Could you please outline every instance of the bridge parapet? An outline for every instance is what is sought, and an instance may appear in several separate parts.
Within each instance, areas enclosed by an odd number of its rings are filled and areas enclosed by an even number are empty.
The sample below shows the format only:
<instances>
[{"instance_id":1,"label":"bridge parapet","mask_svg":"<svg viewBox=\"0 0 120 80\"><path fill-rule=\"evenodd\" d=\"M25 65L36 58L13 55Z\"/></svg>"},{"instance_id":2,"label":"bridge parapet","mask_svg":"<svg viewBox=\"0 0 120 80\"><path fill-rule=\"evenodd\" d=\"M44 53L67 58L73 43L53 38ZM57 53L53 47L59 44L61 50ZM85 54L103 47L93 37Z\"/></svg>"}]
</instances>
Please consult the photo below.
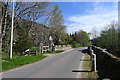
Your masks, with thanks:
<instances>
[{"instance_id":1,"label":"bridge parapet","mask_svg":"<svg viewBox=\"0 0 120 80\"><path fill-rule=\"evenodd\" d=\"M118 78L119 77L120 79L120 58L119 58L108 52L106 50L96 46L91 46L94 52L95 55L96 53L97 61L97 65L98 75L101 77L114 78Z\"/></svg>"}]
</instances>

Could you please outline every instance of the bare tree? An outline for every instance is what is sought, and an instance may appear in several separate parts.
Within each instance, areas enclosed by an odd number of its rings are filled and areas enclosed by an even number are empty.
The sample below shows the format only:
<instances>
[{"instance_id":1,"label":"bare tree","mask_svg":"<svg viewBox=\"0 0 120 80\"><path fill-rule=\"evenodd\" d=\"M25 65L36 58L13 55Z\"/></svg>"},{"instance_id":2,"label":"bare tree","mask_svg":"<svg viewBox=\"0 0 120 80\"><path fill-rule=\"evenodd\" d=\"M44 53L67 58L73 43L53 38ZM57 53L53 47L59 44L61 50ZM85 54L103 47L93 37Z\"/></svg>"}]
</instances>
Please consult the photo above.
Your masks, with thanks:
<instances>
[{"instance_id":1,"label":"bare tree","mask_svg":"<svg viewBox=\"0 0 120 80\"><path fill-rule=\"evenodd\" d=\"M90 35L92 39L99 37L97 36L99 36L99 32L97 28L95 27L91 30Z\"/></svg>"},{"instance_id":2,"label":"bare tree","mask_svg":"<svg viewBox=\"0 0 120 80\"><path fill-rule=\"evenodd\" d=\"M3 14L2 15L3 11L4 6L2 2L0 2L0 54L2 51L2 26Z\"/></svg>"},{"instance_id":3,"label":"bare tree","mask_svg":"<svg viewBox=\"0 0 120 80\"><path fill-rule=\"evenodd\" d=\"M4 12L3 16L3 20L2 23L3 21L2 28L2 38L4 38L6 33L7 28L9 28L7 24L9 23L7 23L9 10L8 8L9 6L9 2L5 2L4 4L3 2L4 7L3 12Z\"/></svg>"},{"instance_id":4,"label":"bare tree","mask_svg":"<svg viewBox=\"0 0 120 80\"><path fill-rule=\"evenodd\" d=\"M48 25L50 29L50 33L53 38L53 42L56 44L58 44L60 39L61 38L63 38L61 36L64 32L65 34L65 28L66 28L63 24L63 16L61 14L62 11L59 9L59 6L55 5L53 9L49 15L47 19L48 19Z\"/></svg>"},{"instance_id":5,"label":"bare tree","mask_svg":"<svg viewBox=\"0 0 120 80\"><path fill-rule=\"evenodd\" d=\"M20 38L19 34L16 34L17 32L18 27L22 27L18 29L22 29L25 30L29 33L27 34L31 34L31 30L32 30L34 26L35 28L35 24L32 23L33 22L35 22L43 16L46 16L47 11L48 7L48 5L51 3L47 2L15 2L15 10L14 25L14 34L15 32L14 37L14 41L15 43L18 39L19 36ZM10 29L10 25L7 25L11 23L11 18L12 14L11 13L12 9L10 5L11 5L11 2L4 2L5 9L4 10L5 14L2 16L4 16L2 28L2 39L5 39L2 41L7 41L6 43L9 44L9 41L7 39L5 40L6 39L4 38L9 38L10 34L9 36ZM33 29L35 30L34 32L37 30ZM8 44L7 48L9 46ZM31 20L31 23L30 22ZM25 27L26 26L28 27ZM25 29L26 28L28 29Z\"/></svg>"}]
</instances>

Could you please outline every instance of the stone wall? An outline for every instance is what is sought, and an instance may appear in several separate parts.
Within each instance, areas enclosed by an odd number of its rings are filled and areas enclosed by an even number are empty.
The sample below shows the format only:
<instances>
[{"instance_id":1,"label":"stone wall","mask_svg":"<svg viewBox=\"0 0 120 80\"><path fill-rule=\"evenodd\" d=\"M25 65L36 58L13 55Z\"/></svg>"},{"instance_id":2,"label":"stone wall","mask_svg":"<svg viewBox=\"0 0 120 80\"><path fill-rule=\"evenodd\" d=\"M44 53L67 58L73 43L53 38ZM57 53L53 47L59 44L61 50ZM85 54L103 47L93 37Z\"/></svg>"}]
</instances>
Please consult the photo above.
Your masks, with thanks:
<instances>
[{"instance_id":1,"label":"stone wall","mask_svg":"<svg viewBox=\"0 0 120 80\"><path fill-rule=\"evenodd\" d=\"M110 53L106 51L104 51L106 50L99 47L93 46L92 48L95 54L96 54L97 60L97 66L98 74L100 77L107 78L120 78L120 58L118 58Z\"/></svg>"},{"instance_id":2,"label":"stone wall","mask_svg":"<svg viewBox=\"0 0 120 80\"><path fill-rule=\"evenodd\" d=\"M55 45L55 50L67 50L71 49L71 45Z\"/></svg>"}]
</instances>

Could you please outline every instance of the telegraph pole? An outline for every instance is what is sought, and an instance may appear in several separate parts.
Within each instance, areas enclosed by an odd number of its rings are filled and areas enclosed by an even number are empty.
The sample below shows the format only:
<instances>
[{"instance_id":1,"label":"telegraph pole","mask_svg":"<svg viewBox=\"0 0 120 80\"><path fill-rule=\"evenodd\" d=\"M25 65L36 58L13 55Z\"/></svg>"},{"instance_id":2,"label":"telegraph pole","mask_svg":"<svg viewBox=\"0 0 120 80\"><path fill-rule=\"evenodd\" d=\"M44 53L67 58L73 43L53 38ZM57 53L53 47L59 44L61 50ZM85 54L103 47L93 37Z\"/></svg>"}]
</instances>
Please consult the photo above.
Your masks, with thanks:
<instances>
[{"instance_id":1,"label":"telegraph pole","mask_svg":"<svg viewBox=\"0 0 120 80\"><path fill-rule=\"evenodd\" d=\"M13 32L14 20L14 0L13 0L12 7L12 18L11 31L11 35L10 48L10 59L12 59L12 55L13 43Z\"/></svg>"}]
</instances>

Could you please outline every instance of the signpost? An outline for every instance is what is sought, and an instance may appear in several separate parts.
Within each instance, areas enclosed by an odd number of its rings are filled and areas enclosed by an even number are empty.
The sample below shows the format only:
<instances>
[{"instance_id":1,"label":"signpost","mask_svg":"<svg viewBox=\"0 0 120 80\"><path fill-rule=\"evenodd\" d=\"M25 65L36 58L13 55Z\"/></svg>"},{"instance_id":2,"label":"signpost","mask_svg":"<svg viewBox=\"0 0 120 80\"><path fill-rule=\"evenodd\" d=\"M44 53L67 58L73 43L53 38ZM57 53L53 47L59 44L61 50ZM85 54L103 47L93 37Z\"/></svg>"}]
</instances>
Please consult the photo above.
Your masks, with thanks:
<instances>
[{"instance_id":1,"label":"signpost","mask_svg":"<svg viewBox=\"0 0 120 80\"><path fill-rule=\"evenodd\" d=\"M50 35L49 39L50 41L50 47L52 52L54 52L54 45L52 37Z\"/></svg>"}]
</instances>

